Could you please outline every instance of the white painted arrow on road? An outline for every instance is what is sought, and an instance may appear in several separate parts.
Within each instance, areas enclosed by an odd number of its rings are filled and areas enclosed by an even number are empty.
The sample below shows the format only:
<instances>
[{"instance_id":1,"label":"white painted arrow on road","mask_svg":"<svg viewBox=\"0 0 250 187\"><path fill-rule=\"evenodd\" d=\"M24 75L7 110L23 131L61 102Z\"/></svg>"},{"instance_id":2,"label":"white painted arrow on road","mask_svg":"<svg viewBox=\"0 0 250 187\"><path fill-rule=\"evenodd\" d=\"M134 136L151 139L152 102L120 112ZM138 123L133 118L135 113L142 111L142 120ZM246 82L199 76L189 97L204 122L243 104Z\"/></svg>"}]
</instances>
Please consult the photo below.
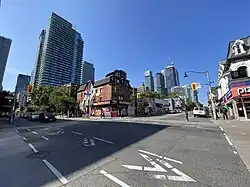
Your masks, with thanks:
<instances>
[{"instance_id":1,"label":"white painted arrow on road","mask_svg":"<svg viewBox=\"0 0 250 187\"><path fill-rule=\"evenodd\" d=\"M162 172L167 173L167 169L170 170L176 174L175 176L170 175L154 174L153 177L154 179L167 180L179 181L192 182L196 182L196 181L187 175L176 168L175 168L170 164L166 161L166 160L174 162L180 164L182 164L182 162L180 161L165 157L158 155L157 154L142 150L139 150L139 155L149 162L153 167L149 167L136 165L123 165L121 166L132 170L146 171L153 172ZM155 160L164 166L166 169L165 169L154 161L148 155L154 156L157 157Z\"/></svg>"}]
</instances>

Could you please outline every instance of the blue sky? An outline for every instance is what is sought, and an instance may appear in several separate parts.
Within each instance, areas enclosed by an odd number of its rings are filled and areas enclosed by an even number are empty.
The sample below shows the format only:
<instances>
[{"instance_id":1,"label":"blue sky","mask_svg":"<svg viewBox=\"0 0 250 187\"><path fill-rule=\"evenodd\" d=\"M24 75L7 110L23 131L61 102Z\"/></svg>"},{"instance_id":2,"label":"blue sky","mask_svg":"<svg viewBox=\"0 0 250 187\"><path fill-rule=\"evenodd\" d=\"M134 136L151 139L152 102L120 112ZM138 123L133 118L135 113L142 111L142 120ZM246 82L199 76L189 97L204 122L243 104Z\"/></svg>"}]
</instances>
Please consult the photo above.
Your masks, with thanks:
<instances>
[{"instance_id":1,"label":"blue sky","mask_svg":"<svg viewBox=\"0 0 250 187\"><path fill-rule=\"evenodd\" d=\"M82 35L85 42L84 59L93 63L96 68L96 79L100 79L107 73L115 69L122 69L126 71L133 87L139 85L143 80L144 71L148 69L152 70L154 74L158 72L163 68L170 64L167 56L171 57L179 71L180 81L182 85L191 83L193 81L198 81L202 83L206 83L205 77L198 75L190 75L189 78L183 78L184 71L191 70L203 71L207 68L210 72L212 80L217 81L217 72L218 62L226 57L227 49L229 41L250 35L250 25L248 22L250 15L249 9L250 5L250 0L238 0L236 5L236 0L211 0L207 1L195 0L2 0L2 5L0 8L0 35L13 39L3 84L5 90L13 90L16 82L16 78L18 73L30 74L34 66L39 34L42 28L46 28L52 10L74 24L76 28ZM200 101L206 100L206 86L200 90Z\"/></svg>"}]
</instances>

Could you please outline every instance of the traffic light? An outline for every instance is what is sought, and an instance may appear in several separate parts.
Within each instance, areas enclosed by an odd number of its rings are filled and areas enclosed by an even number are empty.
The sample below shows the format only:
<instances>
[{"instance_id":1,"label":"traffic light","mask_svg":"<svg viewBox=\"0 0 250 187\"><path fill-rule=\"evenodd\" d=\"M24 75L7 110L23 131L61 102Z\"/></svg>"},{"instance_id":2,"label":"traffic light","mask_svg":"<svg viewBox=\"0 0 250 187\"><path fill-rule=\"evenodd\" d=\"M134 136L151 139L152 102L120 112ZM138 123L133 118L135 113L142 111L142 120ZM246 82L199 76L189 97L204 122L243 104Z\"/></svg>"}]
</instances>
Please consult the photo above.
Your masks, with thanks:
<instances>
[{"instance_id":1,"label":"traffic light","mask_svg":"<svg viewBox=\"0 0 250 187\"><path fill-rule=\"evenodd\" d=\"M196 83L192 83L191 86L192 90L196 90L197 88Z\"/></svg>"}]
</instances>

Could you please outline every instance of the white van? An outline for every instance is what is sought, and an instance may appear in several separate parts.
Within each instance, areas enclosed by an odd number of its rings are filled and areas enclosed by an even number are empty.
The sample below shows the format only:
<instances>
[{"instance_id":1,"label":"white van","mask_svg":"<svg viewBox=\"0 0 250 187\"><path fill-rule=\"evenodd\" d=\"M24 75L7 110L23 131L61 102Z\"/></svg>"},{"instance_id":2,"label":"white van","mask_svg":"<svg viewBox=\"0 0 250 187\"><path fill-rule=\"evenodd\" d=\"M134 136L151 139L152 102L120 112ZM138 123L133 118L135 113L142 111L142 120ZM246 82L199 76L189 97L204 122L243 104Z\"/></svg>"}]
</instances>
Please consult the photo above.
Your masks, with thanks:
<instances>
[{"instance_id":1,"label":"white van","mask_svg":"<svg viewBox=\"0 0 250 187\"><path fill-rule=\"evenodd\" d=\"M207 107L196 107L193 109L193 113L194 117L208 117L209 113L209 111Z\"/></svg>"}]
</instances>

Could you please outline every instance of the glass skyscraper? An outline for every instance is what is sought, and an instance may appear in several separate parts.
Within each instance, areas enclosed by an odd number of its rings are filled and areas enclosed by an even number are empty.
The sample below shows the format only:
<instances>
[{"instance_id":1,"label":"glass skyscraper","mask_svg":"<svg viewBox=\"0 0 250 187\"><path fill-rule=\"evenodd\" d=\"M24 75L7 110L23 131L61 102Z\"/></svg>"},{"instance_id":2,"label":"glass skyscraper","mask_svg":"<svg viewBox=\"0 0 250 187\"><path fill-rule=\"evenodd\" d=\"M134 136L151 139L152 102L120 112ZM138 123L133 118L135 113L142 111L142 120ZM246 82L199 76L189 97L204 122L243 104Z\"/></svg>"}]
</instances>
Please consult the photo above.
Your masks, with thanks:
<instances>
[{"instance_id":1,"label":"glass skyscraper","mask_svg":"<svg viewBox=\"0 0 250 187\"><path fill-rule=\"evenodd\" d=\"M17 92L22 91L27 91L27 86L28 86L30 82L30 78L32 78L28 75L18 74L16 86L16 90Z\"/></svg>"},{"instance_id":2,"label":"glass skyscraper","mask_svg":"<svg viewBox=\"0 0 250 187\"><path fill-rule=\"evenodd\" d=\"M156 86L156 90L159 94L163 95L167 93L165 93L165 88L164 77L162 73L156 73L155 78Z\"/></svg>"},{"instance_id":3,"label":"glass skyscraper","mask_svg":"<svg viewBox=\"0 0 250 187\"><path fill-rule=\"evenodd\" d=\"M52 13L49 19L49 23L46 30L42 30L39 38L39 42L36 61L34 69L32 73L31 83L34 85L48 85L55 86L62 85L70 83L79 84L81 83L82 73L82 67L83 51L84 43L82 39L81 34L76 31L73 27L71 23L54 13Z\"/></svg>"},{"instance_id":4,"label":"glass skyscraper","mask_svg":"<svg viewBox=\"0 0 250 187\"><path fill-rule=\"evenodd\" d=\"M180 86L179 79L178 71L177 70L174 65L170 65L172 66L169 66L164 69L163 69L161 73L163 74L164 78L165 87L167 91L167 93L170 93L172 88L175 86Z\"/></svg>"},{"instance_id":5,"label":"glass skyscraper","mask_svg":"<svg viewBox=\"0 0 250 187\"><path fill-rule=\"evenodd\" d=\"M9 39L5 38L1 36L0 37L0 92L2 89L2 83L4 75L6 65L8 57L11 44L12 41Z\"/></svg>"},{"instance_id":6,"label":"glass skyscraper","mask_svg":"<svg viewBox=\"0 0 250 187\"><path fill-rule=\"evenodd\" d=\"M95 76L95 69L93 64L86 61L85 60L82 66L82 75L81 84L86 84L90 79L93 83L95 79L94 80Z\"/></svg>"},{"instance_id":7,"label":"glass skyscraper","mask_svg":"<svg viewBox=\"0 0 250 187\"><path fill-rule=\"evenodd\" d=\"M144 83L147 91L153 92L154 90L154 80L152 75L152 71L149 70L145 72L144 75Z\"/></svg>"}]
</instances>

